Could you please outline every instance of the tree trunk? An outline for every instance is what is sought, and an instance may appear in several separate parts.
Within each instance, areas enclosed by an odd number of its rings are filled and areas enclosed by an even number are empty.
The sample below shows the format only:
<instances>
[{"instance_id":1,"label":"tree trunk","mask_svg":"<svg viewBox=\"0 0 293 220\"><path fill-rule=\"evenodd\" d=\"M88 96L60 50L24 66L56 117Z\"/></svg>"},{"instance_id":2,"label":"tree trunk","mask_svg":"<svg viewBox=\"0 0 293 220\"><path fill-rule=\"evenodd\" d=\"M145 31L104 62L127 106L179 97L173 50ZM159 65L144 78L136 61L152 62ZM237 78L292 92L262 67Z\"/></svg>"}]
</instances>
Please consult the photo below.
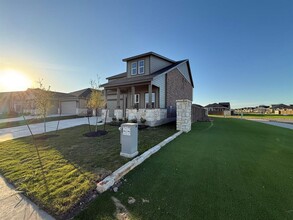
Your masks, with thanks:
<instances>
[{"instance_id":1,"label":"tree trunk","mask_svg":"<svg viewBox=\"0 0 293 220\"><path fill-rule=\"evenodd\" d=\"M106 123L108 110L106 108L106 111L104 123L104 130L105 132L105 127Z\"/></svg>"},{"instance_id":2,"label":"tree trunk","mask_svg":"<svg viewBox=\"0 0 293 220\"><path fill-rule=\"evenodd\" d=\"M26 119L24 115L23 116L24 120L30 132L33 139L34 139L34 136L32 132Z\"/></svg>"},{"instance_id":3,"label":"tree trunk","mask_svg":"<svg viewBox=\"0 0 293 220\"><path fill-rule=\"evenodd\" d=\"M46 133L46 117L44 115L44 133Z\"/></svg>"},{"instance_id":4,"label":"tree trunk","mask_svg":"<svg viewBox=\"0 0 293 220\"><path fill-rule=\"evenodd\" d=\"M89 130L91 133L91 127L89 117L88 115L88 120Z\"/></svg>"}]
</instances>

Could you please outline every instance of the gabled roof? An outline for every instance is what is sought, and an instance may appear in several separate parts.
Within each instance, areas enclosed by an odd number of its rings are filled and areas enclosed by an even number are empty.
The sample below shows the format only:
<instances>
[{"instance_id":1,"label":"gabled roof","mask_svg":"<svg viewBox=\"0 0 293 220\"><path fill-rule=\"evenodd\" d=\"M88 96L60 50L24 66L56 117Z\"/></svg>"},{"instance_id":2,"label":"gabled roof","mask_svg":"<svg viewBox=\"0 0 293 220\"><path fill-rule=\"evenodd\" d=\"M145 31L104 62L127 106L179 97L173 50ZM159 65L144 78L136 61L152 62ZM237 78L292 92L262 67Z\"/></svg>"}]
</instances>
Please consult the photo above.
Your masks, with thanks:
<instances>
[{"instance_id":1,"label":"gabled roof","mask_svg":"<svg viewBox=\"0 0 293 220\"><path fill-rule=\"evenodd\" d=\"M53 95L54 98L63 98L61 99L66 98L64 99L70 98L68 99L76 98L76 97L70 94L66 93L52 91L48 91ZM38 88L30 88L28 89L24 92L28 95L30 94L34 95L35 92L41 89Z\"/></svg>"},{"instance_id":2,"label":"gabled roof","mask_svg":"<svg viewBox=\"0 0 293 220\"><path fill-rule=\"evenodd\" d=\"M137 59L141 57L149 56L152 55L164 60L165 60L172 63L177 62L175 61L163 56L151 51L152 52L149 52L145 53L130 57L126 58L125 57L122 61L126 62L130 60Z\"/></svg>"},{"instance_id":3,"label":"gabled roof","mask_svg":"<svg viewBox=\"0 0 293 220\"><path fill-rule=\"evenodd\" d=\"M219 102L219 104L225 107L230 108L230 102Z\"/></svg>"},{"instance_id":4,"label":"gabled roof","mask_svg":"<svg viewBox=\"0 0 293 220\"><path fill-rule=\"evenodd\" d=\"M91 88L88 88L84 89L76 91L69 93L69 94L79 98L89 98L90 94L95 90ZM99 91L101 90L96 90Z\"/></svg>"},{"instance_id":5,"label":"gabled roof","mask_svg":"<svg viewBox=\"0 0 293 220\"><path fill-rule=\"evenodd\" d=\"M125 73L125 77L121 77L116 79L115 78L109 82L101 85L103 87L111 87L127 85L139 83L144 83L152 81L154 77L159 76L157 75L163 74L175 68L180 64L186 62L188 62L188 60L184 60L176 62L175 63L170 65L155 72L149 75L142 75L138 77L126 77L126 75ZM191 83L193 87L193 83L191 73L189 69L191 79ZM122 74L117 74L120 75Z\"/></svg>"},{"instance_id":6,"label":"gabled roof","mask_svg":"<svg viewBox=\"0 0 293 220\"><path fill-rule=\"evenodd\" d=\"M272 109L281 109L292 108L290 106L283 104L273 104L272 107Z\"/></svg>"},{"instance_id":7,"label":"gabled roof","mask_svg":"<svg viewBox=\"0 0 293 220\"><path fill-rule=\"evenodd\" d=\"M106 79L110 80L120 78L126 77L127 76L127 72L123 72L125 73L122 73L115 75L112 76L107 78Z\"/></svg>"}]
</instances>

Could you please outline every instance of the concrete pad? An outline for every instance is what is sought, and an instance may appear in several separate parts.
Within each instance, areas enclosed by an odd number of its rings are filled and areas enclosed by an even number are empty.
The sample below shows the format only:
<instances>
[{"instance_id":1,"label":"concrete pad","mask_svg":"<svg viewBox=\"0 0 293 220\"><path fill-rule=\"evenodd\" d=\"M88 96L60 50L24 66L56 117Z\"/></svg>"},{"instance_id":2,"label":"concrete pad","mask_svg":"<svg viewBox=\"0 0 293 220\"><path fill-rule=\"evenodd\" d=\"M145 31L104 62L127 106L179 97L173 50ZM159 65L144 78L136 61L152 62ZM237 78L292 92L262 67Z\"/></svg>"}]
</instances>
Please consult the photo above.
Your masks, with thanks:
<instances>
[{"instance_id":1,"label":"concrete pad","mask_svg":"<svg viewBox=\"0 0 293 220\"><path fill-rule=\"evenodd\" d=\"M42 210L35 204L28 199L18 191L11 185L7 183L1 175L0 176L0 219L2 220L21 219L26 220L30 219L43 220L54 220L54 218L44 211Z\"/></svg>"},{"instance_id":2,"label":"concrete pad","mask_svg":"<svg viewBox=\"0 0 293 220\"><path fill-rule=\"evenodd\" d=\"M31 135L29 130L27 126L25 126L27 125L9 128L0 129L0 142L1 142L22 137L30 136ZM65 120L61 120L59 123L59 130L60 130L81 125L86 124L88 124L88 120L86 116L83 118L69 119ZM44 131L44 124L42 123L36 123L38 124L34 124L30 125L30 128L33 134L42 134ZM58 121L52 121L46 123L46 128L47 132L52 131L56 131ZM96 121L96 117L91 117L90 120L91 125L95 125ZM104 123L102 123L97 124L100 125Z\"/></svg>"}]
</instances>

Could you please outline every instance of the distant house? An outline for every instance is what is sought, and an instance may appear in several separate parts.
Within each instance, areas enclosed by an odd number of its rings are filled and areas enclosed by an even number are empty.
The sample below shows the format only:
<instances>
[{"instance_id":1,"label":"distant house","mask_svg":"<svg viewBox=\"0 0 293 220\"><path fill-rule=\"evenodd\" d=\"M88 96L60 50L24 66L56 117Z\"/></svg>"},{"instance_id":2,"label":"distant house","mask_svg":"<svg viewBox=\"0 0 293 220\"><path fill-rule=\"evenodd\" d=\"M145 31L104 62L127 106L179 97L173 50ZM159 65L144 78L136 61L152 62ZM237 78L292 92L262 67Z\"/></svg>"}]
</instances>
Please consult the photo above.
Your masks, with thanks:
<instances>
[{"instance_id":1,"label":"distant house","mask_svg":"<svg viewBox=\"0 0 293 220\"><path fill-rule=\"evenodd\" d=\"M107 107L110 111L110 116L115 116L119 118L126 117L130 119L135 118L139 119L143 117L150 121L161 120L170 117L174 117L176 112L176 100L183 99L188 99L192 101L193 91L193 81L190 67L189 60L185 59L186 60L175 61L153 52L146 53L122 59L126 64L126 71L124 72L107 78L108 82L102 85L104 88L105 95L107 102Z\"/></svg>"},{"instance_id":2,"label":"distant house","mask_svg":"<svg viewBox=\"0 0 293 220\"><path fill-rule=\"evenodd\" d=\"M275 114L289 115L293 115L293 107L292 105L278 104L273 104L271 107L271 112Z\"/></svg>"},{"instance_id":3,"label":"distant house","mask_svg":"<svg viewBox=\"0 0 293 220\"><path fill-rule=\"evenodd\" d=\"M50 91L52 95L51 103L51 107L48 113L50 115L54 114L77 115L87 115L87 101L93 89L88 88L70 93L65 93ZM35 101L34 103L35 95L38 89L27 89L26 91L14 92L6 92L0 93L0 113L6 113L10 112L23 113L21 112L28 113L34 115L39 113L36 110Z\"/></svg>"},{"instance_id":4,"label":"distant house","mask_svg":"<svg viewBox=\"0 0 293 220\"><path fill-rule=\"evenodd\" d=\"M263 114L269 114L270 112L270 106L264 105L260 105L258 106L254 109L254 113Z\"/></svg>"},{"instance_id":5,"label":"distant house","mask_svg":"<svg viewBox=\"0 0 293 220\"><path fill-rule=\"evenodd\" d=\"M216 103L210 104L206 106L205 107L206 110L207 108L208 114L215 115L228 115L226 114L230 115L231 114L231 110L230 103L228 102L223 102L219 103Z\"/></svg>"}]
</instances>

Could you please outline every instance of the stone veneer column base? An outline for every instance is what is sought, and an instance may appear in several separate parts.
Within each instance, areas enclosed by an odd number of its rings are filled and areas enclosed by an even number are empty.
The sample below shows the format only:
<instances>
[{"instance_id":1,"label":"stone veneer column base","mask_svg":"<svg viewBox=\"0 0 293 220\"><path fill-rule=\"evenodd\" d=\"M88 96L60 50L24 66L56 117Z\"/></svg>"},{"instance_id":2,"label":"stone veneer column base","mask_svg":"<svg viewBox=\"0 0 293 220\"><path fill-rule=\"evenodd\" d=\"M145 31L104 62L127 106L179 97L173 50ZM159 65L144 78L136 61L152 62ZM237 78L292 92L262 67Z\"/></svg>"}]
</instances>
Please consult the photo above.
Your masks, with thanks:
<instances>
[{"instance_id":1,"label":"stone veneer column base","mask_svg":"<svg viewBox=\"0 0 293 220\"><path fill-rule=\"evenodd\" d=\"M184 99L182 100L176 100L176 112L177 116L176 121L176 129L185 132L189 132L191 129L191 107L192 103L190 100Z\"/></svg>"}]
</instances>

